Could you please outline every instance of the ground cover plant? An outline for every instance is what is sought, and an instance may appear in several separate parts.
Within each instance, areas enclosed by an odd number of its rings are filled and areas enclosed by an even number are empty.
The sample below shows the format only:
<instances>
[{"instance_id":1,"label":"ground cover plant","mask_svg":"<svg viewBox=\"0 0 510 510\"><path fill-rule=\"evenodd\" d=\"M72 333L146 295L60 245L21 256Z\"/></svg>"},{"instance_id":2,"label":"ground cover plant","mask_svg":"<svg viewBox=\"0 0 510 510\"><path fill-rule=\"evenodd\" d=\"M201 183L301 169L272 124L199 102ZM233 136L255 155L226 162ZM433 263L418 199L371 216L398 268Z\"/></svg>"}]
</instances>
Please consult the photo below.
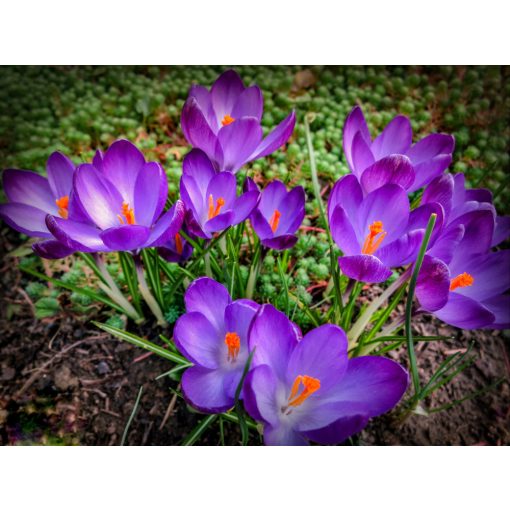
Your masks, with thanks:
<instances>
[{"instance_id":1,"label":"ground cover plant","mask_svg":"<svg viewBox=\"0 0 510 510\"><path fill-rule=\"evenodd\" d=\"M413 335L414 323L427 313L461 329L508 329L510 275L506 242L510 223L505 213L508 126L506 122L506 68L417 70L249 68L219 72L213 69L89 69L44 69L29 93L15 78L26 70L8 69L3 95L12 99L2 118L3 151L8 165L35 169L44 156L47 176L9 168L2 174L5 203L0 206L2 220L31 239L16 251L22 271L33 279L24 291L40 319L60 312L60 292L70 292L71 309L92 320L97 328L164 358L170 366L161 376L169 381L169 390L194 410L205 414L180 444L193 444L216 425L224 444L226 422L236 425L228 431L243 444L337 444L354 440L371 418L393 410L400 421L412 414L431 414L455 405L456 401L437 408L427 405L432 395L472 364L468 346L447 356L425 380L420 372L415 351L417 344L448 341L445 336ZM29 109L34 91L52 90L45 107ZM400 363L388 357L404 346L409 360ZM489 114L494 137L480 129ZM490 387L476 388L476 394L494 389L503 382L497 379ZM61 274L55 261L67 257L69 261ZM14 125L5 118L18 112L21 116ZM95 76L98 84L80 79L82 74ZM20 135L24 130L34 133L27 141Z\"/></svg>"}]
</instances>

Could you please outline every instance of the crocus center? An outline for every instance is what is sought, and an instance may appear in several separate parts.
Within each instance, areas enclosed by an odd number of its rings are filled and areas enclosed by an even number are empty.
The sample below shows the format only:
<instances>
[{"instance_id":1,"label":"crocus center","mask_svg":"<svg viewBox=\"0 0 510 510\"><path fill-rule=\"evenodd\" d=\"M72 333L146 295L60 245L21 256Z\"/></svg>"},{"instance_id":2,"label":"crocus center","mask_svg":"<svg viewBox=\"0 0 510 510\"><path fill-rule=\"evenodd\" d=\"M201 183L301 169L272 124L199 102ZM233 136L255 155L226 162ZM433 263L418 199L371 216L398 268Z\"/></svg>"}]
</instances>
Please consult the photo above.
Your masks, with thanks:
<instances>
[{"instance_id":1,"label":"crocus center","mask_svg":"<svg viewBox=\"0 0 510 510\"><path fill-rule=\"evenodd\" d=\"M183 248L182 239L179 233L176 233L175 236L175 240L176 250L179 255L181 255L183 251Z\"/></svg>"},{"instance_id":2,"label":"crocus center","mask_svg":"<svg viewBox=\"0 0 510 510\"><path fill-rule=\"evenodd\" d=\"M288 406L296 407L300 405L311 395L317 391L320 387L320 380L306 375L298 375L293 384L288 400Z\"/></svg>"},{"instance_id":3,"label":"crocus center","mask_svg":"<svg viewBox=\"0 0 510 510\"><path fill-rule=\"evenodd\" d=\"M68 217L69 195L65 195L55 200L55 202L58 208L58 213L63 219L67 219Z\"/></svg>"},{"instance_id":4,"label":"crocus center","mask_svg":"<svg viewBox=\"0 0 510 510\"><path fill-rule=\"evenodd\" d=\"M450 291L453 291L460 287L460 288L470 286L474 283L474 278L468 273L465 272L451 279L450 284Z\"/></svg>"},{"instance_id":5,"label":"crocus center","mask_svg":"<svg viewBox=\"0 0 510 510\"><path fill-rule=\"evenodd\" d=\"M129 207L129 205L127 202L123 202L121 210L121 214L117 215L118 218L121 224L134 225L135 223L134 209Z\"/></svg>"},{"instance_id":6,"label":"crocus center","mask_svg":"<svg viewBox=\"0 0 510 510\"><path fill-rule=\"evenodd\" d=\"M238 334L234 332L227 332L225 336L225 343L228 349L228 361L235 362L239 354L240 348L240 338Z\"/></svg>"},{"instance_id":7,"label":"crocus center","mask_svg":"<svg viewBox=\"0 0 510 510\"><path fill-rule=\"evenodd\" d=\"M236 120L228 114L226 114L223 118L221 122L223 126L226 126L234 122Z\"/></svg>"},{"instance_id":8,"label":"crocus center","mask_svg":"<svg viewBox=\"0 0 510 510\"><path fill-rule=\"evenodd\" d=\"M277 230L279 223L281 215L280 211L276 209L275 210L269 222L273 233Z\"/></svg>"},{"instance_id":9,"label":"crocus center","mask_svg":"<svg viewBox=\"0 0 510 510\"><path fill-rule=\"evenodd\" d=\"M213 195L211 194L209 195L208 204L208 219L211 219L215 217L220 213L221 209L225 204L225 200L221 197L216 200L216 205L214 202Z\"/></svg>"},{"instance_id":10,"label":"crocus center","mask_svg":"<svg viewBox=\"0 0 510 510\"><path fill-rule=\"evenodd\" d=\"M369 227L369 232L365 239L365 241L362 250L362 254L372 255L378 248L381 244L385 237L387 233L383 229L383 223L380 221L374 221Z\"/></svg>"}]
</instances>

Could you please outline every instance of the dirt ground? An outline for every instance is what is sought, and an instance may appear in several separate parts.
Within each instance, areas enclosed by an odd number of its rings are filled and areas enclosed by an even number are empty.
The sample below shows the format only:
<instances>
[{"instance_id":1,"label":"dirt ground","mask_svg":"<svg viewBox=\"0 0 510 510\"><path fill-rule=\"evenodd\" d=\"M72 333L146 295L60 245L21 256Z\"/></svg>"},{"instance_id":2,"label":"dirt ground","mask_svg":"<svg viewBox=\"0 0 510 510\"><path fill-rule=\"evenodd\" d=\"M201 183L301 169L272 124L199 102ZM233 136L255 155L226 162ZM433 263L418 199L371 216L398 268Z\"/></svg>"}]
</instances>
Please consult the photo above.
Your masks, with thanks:
<instances>
[{"instance_id":1,"label":"dirt ground","mask_svg":"<svg viewBox=\"0 0 510 510\"><path fill-rule=\"evenodd\" d=\"M125 441L129 445L174 445L180 443L203 416L193 412L172 390L178 390L178 383L167 377L155 379L170 368L169 362L122 342L84 323L63 305L63 311L57 317L35 320L33 304L22 289L25 278L17 267L16 259L2 257L0 272L0 445L32 444L119 445L141 385L143 390L140 402ZM446 356L474 342L472 353L476 356L476 362L462 373L445 388L438 391L426 405L433 408L461 398L504 379L498 386L445 411L427 416L413 415L403 422L397 420L395 414L374 419L355 441L362 445L495 445L510 444L510 383L509 342L502 332L485 331L461 332L425 317L416 323L418 333L452 336L452 341L421 343L417 354L423 382L427 379ZM198 444L215 445L220 443L219 426L213 425L202 437ZM237 444L240 437L237 426L225 422L225 444ZM402 349L391 356L406 364L406 351ZM14 304L18 313L8 321L7 311ZM150 339L157 338L157 331L151 331ZM1 245L11 244L4 238ZM143 335L148 331L133 331Z\"/></svg>"}]
</instances>

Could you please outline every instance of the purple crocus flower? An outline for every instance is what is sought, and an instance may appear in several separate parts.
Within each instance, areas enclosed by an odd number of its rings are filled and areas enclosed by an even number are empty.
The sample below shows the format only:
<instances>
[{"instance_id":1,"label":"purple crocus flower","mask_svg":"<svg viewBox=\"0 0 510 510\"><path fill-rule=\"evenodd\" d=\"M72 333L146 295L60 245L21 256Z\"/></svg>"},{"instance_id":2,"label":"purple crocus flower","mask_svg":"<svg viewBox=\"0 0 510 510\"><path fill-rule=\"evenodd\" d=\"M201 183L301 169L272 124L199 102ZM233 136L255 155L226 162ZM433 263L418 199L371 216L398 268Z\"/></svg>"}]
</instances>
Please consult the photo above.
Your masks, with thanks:
<instances>
[{"instance_id":1,"label":"purple crocus flower","mask_svg":"<svg viewBox=\"0 0 510 510\"><path fill-rule=\"evenodd\" d=\"M401 186L394 184L387 184L369 193L364 198L360 184L354 175L350 174L340 179L335 185L331 193L328 204L329 223L332 237L344 254L339 259L340 269L351 278L369 283L384 282L392 273L391 268L414 262L423 238L425 225L432 211L442 217L440 205L433 206L428 204L411 212L407 194Z\"/></svg>"},{"instance_id":2,"label":"purple crocus flower","mask_svg":"<svg viewBox=\"0 0 510 510\"><path fill-rule=\"evenodd\" d=\"M31 171L8 169L3 172L3 186L9 202L0 206L0 217L9 225L16 230L32 237L46 238L48 240L33 244L34 251L45 258L60 258L71 254L74 250L55 240L46 225L45 219L48 214L57 215L65 222L69 218L84 221L83 216L77 205L72 192L72 183L75 166L69 158L60 152L53 152L47 160L47 178Z\"/></svg>"},{"instance_id":3,"label":"purple crocus flower","mask_svg":"<svg viewBox=\"0 0 510 510\"><path fill-rule=\"evenodd\" d=\"M385 128L382 133L372 141L370 133L361 108L357 105L348 116L345 122L343 134L343 149L350 169L360 182L365 193L367 193L387 183L399 184L409 192L418 190L444 171L451 163L455 142L453 136L444 134L430 134L412 146L412 128L408 118L401 115L396 116Z\"/></svg>"},{"instance_id":4,"label":"purple crocus flower","mask_svg":"<svg viewBox=\"0 0 510 510\"><path fill-rule=\"evenodd\" d=\"M93 164L81 164L75 172L73 186L76 200L89 221L87 222L64 219L55 215L47 215L46 222L49 230L58 240L73 250L86 252L111 251L129 251L143 248L163 245L181 229L185 207L181 201L177 201L167 212L162 215L168 192L167 178L160 164L152 162L147 163L142 153L128 140L118 140L112 144L102 157L96 156Z\"/></svg>"},{"instance_id":5,"label":"purple crocus flower","mask_svg":"<svg viewBox=\"0 0 510 510\"><path fill-rule=\"evenodd\" d=\"M178 349L195 365L185 371L181 382L184 396L189 403L200 411L211 413L223 412L233 407L235 402L235 392L241 380L243 371L248 358L248 331L253 318L260 307L252 301L244 299L233 301L225 287L210 278L202 277L194 281L187 289L184 297L186 313L179 318L174 328L174 340Z\"/></svg>"},{"instance_id":6,"label":"purple crocus flower","mask_svg":"<svg viewBox=\"0 0 510 510\"><path fill-rule=\"evenodd\" d=\"M298 186L289 191L281 181L275 180L268 184L261 193L260 202L250 217L250 221L262 244L267 247L277 250L291 249L296 243L298 238L295 233L303 221L305 214L305 192L302 186ZM245 182L245 189L252 190L259 190L253 180L247 178Z\"/></svg>"},{"instance_id":7,"label":"purple crocus flower","mask_svg":"<svg viewBox=\"0 0 510 510\"><path fill-rule=\"evenodd\" d=\"M195 235L204 238L211 238L214 233L224 230L229 227L240 223L246 219L257 205L259 198L259 192L255 190L244 193L237 197L237 184L235 175L229 172L217 172L206 154L202 150L194 149L185 158L183 164L183 173L180 183L180 189L181 197L185 205L192 213L193 219L189 224L190 231Z\"/></svg>"},{"instance_id":8,"label":"purple crocus flower","mask_svg":"<svg viewBox=\"0 0 510 510\"><path fill-rule=\"evenodd\" d=\"M228 70L221 75L212 86L210 91L199 85L192 86L182 112L181 119L182 130L187 140L193 147L203 150L212 161L216 170L221 171L237 172L247 162L267 156L285 144L293 132L295 121L295 113L291 112L275 129L264 138L261 125L263 106L262 92L258 86L245 87L239 75L234 70Z\"/></svg>"},{"instance_id":9,"label":"purple crocus flower","mask_svg":"<svg viewBox=\"0 0 510 510\"><path fill-rule=\"evenodd\" d=\"M244 405L250 416L264 424L264 440L267 445L307 445L309 440L323 444L339 444L363 428L370 418L385 413L397 404L405 392L408 384L408 374L400 365L388 359L368 356L349 359L347 353L348 343L344 331L337 326L329 324L323 325L309 332L301 339L298 328L283 314L270 305L263 305L253 321L249 336L249 348L254 351L250 371L244 384Z\"/></svg>"},{"instance_id":10,"label":"purple crocus flower","mask_svg":"<svg viewBox=\"0 0 510 510\"><path fill-rule=\"evenodd\" d=\"M158 248L159 253L166 261L174 263L182 263L187 261L191 256L193 251L193 247L180 233L176 233L173 237L168 240L164 246ZM184 232L189 235L189 230L183 227Z\"/></svg>"}]
</instances>

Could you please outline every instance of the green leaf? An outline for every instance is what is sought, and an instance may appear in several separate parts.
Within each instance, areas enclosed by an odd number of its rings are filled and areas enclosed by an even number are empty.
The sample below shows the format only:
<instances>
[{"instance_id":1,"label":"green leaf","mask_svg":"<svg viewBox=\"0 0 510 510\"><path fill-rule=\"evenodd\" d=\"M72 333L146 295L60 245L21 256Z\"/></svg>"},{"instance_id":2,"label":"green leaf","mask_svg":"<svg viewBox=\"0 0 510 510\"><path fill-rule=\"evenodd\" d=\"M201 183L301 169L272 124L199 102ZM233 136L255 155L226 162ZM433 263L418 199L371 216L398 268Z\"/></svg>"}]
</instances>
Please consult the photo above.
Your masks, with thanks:
<instances>
[{"instance_id":1,"label":"green leaf","mask_svg":"<svg viewBox=\"0 0 510 510\"><path fill-rule=\"evenodd\" d=\"M60 310L60 306L59 302L56 298L50 297L43 297L34 302L36 311L35 315L37 319L41 319L46 317L50 317L56 315Z\"/></svg>"},{"instance_id":2,"label":"green leaf","mask_svg":"<svg viewBox=\"0 0 510 510\"><path fill-rule=\"evenodd\" d=\"M212 425L219 415L213 414L214 415L209 415L200 422L193 430L184 440L181 444L183 446L191 446L196 443L196 442L202 435L209 426Z\"/></svg>"}]
</instances>

